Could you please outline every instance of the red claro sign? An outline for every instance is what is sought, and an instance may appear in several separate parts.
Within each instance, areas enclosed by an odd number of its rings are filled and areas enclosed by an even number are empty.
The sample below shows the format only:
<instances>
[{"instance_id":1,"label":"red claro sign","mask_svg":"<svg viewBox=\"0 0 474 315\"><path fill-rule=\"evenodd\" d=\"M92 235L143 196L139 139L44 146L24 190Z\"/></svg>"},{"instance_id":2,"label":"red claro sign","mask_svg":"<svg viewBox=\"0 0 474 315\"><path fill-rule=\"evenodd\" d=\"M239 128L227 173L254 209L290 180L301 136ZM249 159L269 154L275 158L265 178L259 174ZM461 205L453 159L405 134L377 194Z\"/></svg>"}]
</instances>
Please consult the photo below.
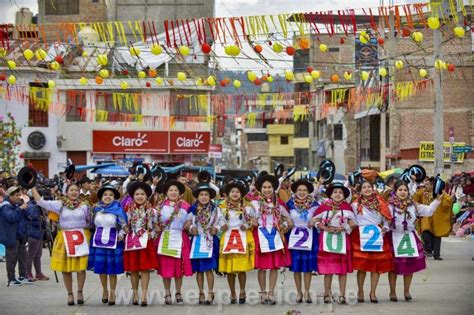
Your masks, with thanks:
<instances>
[{"instance_id":1,"label":"red claro sign","mask_svg":"<svg viewBox=\"0 0 474 315\"><path fill-rule=\"evenodd\" d=\"M206 153L209 151L210 137L210 132L170 132L170 153L188 154L197 153Z\"/></svg>"},{"instance_id":2,"label":"red claro sign","mask_svg":"<svg viewBox=\"0 0 474 315\"><path fill-rule=\"evenodd\" d=\"M158 131L105 131L93 130L93 151L99 153L168 153L168 132Z\"/></svg>"}]
</instances>

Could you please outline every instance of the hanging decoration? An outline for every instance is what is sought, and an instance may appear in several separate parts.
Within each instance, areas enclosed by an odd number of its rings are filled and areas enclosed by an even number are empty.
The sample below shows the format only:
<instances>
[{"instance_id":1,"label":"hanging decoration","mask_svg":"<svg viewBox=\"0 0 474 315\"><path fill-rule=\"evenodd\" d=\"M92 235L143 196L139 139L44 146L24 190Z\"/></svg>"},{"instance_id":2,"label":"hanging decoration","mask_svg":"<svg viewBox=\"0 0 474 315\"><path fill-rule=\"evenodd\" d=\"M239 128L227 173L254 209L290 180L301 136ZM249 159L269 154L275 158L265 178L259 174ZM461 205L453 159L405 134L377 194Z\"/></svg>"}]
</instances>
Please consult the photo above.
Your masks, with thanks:
<instances>
[{"instance_id":1,"label":"hanging decoration","mask_svg":"<svg viewBox=\"0 0 474 315\"><path fill-rule=\"evenodd\" d=\"M18 166L19 161L19 153L21 134L21 130L18 126L12 114L9 111L5 120L3 116L0 120L0 130L2 138L0 141L2 142L0 154L1 167L1 171L4 177L7 178L15 175L15 172Z\"/></svg>"}]
</instances>

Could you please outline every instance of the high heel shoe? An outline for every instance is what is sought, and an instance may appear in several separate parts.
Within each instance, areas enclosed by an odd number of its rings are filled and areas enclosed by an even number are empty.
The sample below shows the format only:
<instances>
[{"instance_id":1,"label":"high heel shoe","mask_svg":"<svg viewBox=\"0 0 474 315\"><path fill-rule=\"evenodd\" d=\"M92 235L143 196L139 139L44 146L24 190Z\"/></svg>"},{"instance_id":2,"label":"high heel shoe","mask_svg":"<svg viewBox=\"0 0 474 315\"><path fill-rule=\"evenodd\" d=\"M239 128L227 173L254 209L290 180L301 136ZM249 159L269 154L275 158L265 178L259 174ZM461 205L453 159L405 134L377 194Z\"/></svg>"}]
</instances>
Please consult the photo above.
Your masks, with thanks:
<instances>
[{"instance_id":1,"label":"high heel shoe","mask_svg":"<svg viewBox=\"0 0 474 315\"><path fill-rule=\"evenodd\" d=\"M345 296L339 296L338 302L340 303L338 304L344 305L346 304L346 300Z\"/></svg>"},{"instance_id":2,"label":"high heel shoe","mask_svg":"<svg viewBox=\"0 0 474 315\"><path fill-rule=\"evenodd\" d=\"M208 294L211 298L210 300L206 300L206 305L212 305L215 297L214 292L209 292Z\"/></svg>"},{"instance_id":3,"label":"high heel shoe","mask_svg":"<svg viewBox=\"0 0 474 315\"><path fill-rule=\"evenodd\" d=\"M268 304L269 300L268 302L268 297L267 292L259 292L260 298L260 304L264 305Z\"/></svg>"},{"instance_id":4,"label":"high heel shoe","mask_svg":"<svg viewBox=\"0 0 474 315\"><path fill-rule=\"evenodd\" d=\"M115 297L115 293L116 292L112 291L111 290L108 302L108 305L112 306L115 305L116 295ZM113 296L113 300L112 298Z\"/></svg>"},{"instance_id":5,"label":"high heel shoe","mask_svg":"<svg viewBox=\"0 0 474 315\"><path fill-rule=\"evenodd\" d=\"M138 289L137 291L133 293L133 300L132 304L135 305L139 305L138 298Z\"/></svg>"},{"instance_id":6,"label":"high heel shoe","mask_svg":"<svg viewBox=\"0 0 474 315\"><path fill-rule=\"evenodd\" d=\"M172 303L171 294L167 294L166 296L165 294L165 304L167 305L171 305Z\"/></svg>"},{"instance_id":7,"label":"high heel shoe","mask_svg":"<svg viewBox=\"0 0 474 315\"><path fill-rule=\"evenodd\" d=\"M233 304L237 304L237 297L232 297L231 295L230 299L230 303Z\"/></svg>"},{"instance_id":8,"label":"high heel shoe","mask_svg":"<svg viewBox=\"0 0 474 315\"><path fill-rule=\"evenodd\" d=\"M102 299L102 303L104 304L108 303L108 291L106 290L104 291L103 292ZM104 296L104 292L105 294L105 299Z\"/></svg>"},{"instance_id":9,"label":"high heel shoe","mask_svg":"<svg viewBox=\"0 0 474 315\"><path fill-rule=\"evenodd\" d=\"M308 291L304 293L303 298L304 296L305 303L310 304L312 303L312 299L311 295L309 291Z\"/></svg>"},{"instance_id":10,"label":"high heel shoe","mask_svg":"<svg viewBox=\"0 0 474 315\"><path fill-rule=\"evenodd\" d=\"M78 297L77 302L77 304L81 305L84 304L84 298L80 299ZM83 295L82 289L81 291L77 291L79 297L79 294Z\"/></svg>"},{"instance_id":11,"label":"high heel shoe","mask_svg":"<svg viewBox=\"0 0 474 315\"><path fill-rule=\"evenodd\" d=\"M246 302L246 293L244 290L243 295L242 297L242 291L239 295L239 304L245 304Z\"/></svg>"},{"instance_id":12,"label":"high heel shoe","mask_svg":"<svg viewBox=\"0 0 474 315\"><path fill-rule=\"evenodd\" d=\"M182 294L180 292L176 292L175 295L175 299L177 304L180 305L184 304L183 297L182 299Z\"/></svg>"},{"instance_id":13,"label":"high heel shoe","mask_svg":"<svg viewBox=\"0 0 474 315\"><path fill-rule=\"evenodd\" d=\"M73 293L68 293L68 302L67 302L69 306L71 306L75 305ZM69 297L72 296L72 300L69 300Z\"/></svg>"},{"instance_id":14,"label":"high heel shoe","mask_svg":"<svg viewBox=\"0 0 474 315\"><path fill-rule=\"evenodd\" d=\"M205 294L203 293L199 293L199 305L204 305L206 303L205 298ZM202 297L204 298L201 298Z\"/></svg>"},{"instance_id":15,"label":"high heel shoe","mask_svg":"<svg viewBox=\"0 0 474 315\"><path fill-rule=\"evenodd\" d=\"M298 291L296 299L296 303L302 303L303 301L303 295L299 292Z\"/></svg>"},{"instance_id":16,"label":"high heel shoe","mask_svg":"<svg viewBox=\"0 0 474 315\"><path fill-rule=\"evenodd\" d=\"M332 302L332 300L331 295L325 295L324 298L324 303L327 304L331 304Z\"/></svg>"},{"instance_id":17,"label":"high heel shoe","mask_svg":"<svg viewBox=\"0 0 474 315\"><path fill-rule=\"evenodd\" d=\"M374 296L372 298L372 295L370 295L370 302L375 304L379 303L378 299Z\"/></svg>"},{"instance_id":18,"label":"high heel shoe","mask_svg":"<svg viewBox=\"0 0 474 315\"><path fill-rule=\"evenodd\" d=\"M394 302L398 302L398 300L397 296L394 296L390 295L389 298L390 296L390 301Z\"/></svg>"},{"instance_id":19,"label":"high heel shoe","mask_svg":"<svg viewBox=\"0 0 474 315\"><path fill-rule=\"evenodd\" d=\"M405 295L405 301L409 302L409 301L413 300L412 299L411 295Z\"/></svg>"},{"instance_id":20,"label":"high heel shoe","mask_svg":"<svg viewBox=\"0 0 474 315\"><path fill-rule=\"evenodd\" d=\"M276 303L276 301L274 299L274 295L273 291L269 291L268 294L268 304L271 305L275 305ZM270 297L271 295L271 299Z\"/></svg>"}]
</instances>

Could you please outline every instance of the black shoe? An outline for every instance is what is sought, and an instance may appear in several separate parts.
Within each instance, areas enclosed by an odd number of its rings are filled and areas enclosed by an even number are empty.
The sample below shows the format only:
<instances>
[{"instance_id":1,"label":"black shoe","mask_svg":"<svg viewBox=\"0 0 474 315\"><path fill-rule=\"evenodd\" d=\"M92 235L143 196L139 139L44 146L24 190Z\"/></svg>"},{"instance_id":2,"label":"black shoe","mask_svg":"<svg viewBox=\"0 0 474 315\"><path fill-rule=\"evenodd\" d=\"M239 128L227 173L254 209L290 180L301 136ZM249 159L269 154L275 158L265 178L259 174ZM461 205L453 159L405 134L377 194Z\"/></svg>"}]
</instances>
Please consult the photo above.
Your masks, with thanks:
<instances>
[{"instance_id":1,"label":"black shoe","mask_svg":"<svg viewBox=\"0 0 474 315\"><path fill-rule=\"evenodd\" d=\"M148 305L146 301L142 301L141 304L142 307L146 307Z\"/></svg>"},{"instance_id":2,"label":"black shoe","mask_svg":"<svg viewBox=\"0 0 474 315\"><path fill-rule=\"evenodd\" d=\"M68 299L68 305L71 306L75 305L74 298L74 296L72 300L73 301L69 301ZM68 296L73 296L73 293L68 293Z\"/></svg>"},{"instance_id":3,"label":"black shoe","mask_svg":"<svg viewBox=\"0 0 474 315\"><path fill-rule=\"evenodd\" d=\"M184 304L183 297L182 299L182 294L179 292L178 291L175 295L175 299L177 304L180 305Z\"/></svg>"},{"instance_id":4,"label":"black shoe","mask_svg":"<svg viewBox=\"0 0 474 315\"><path fill-rule=\"evenodd\" d=\"M426 257L433 257L433 253L428 251L424 251Z\"/></svg>"},{"instance_id":5,"label":"black shoe","mask_svg":"<svg viewBox=\"0 0 474 315\"><path fill-rule=\"evenodd\" d=\"M412 300L412 299L411 295L407 295L409 296L405 296L405 301L407 301L407 302Z\"/></svg>"},{"instance_id":6,"label":"black shoe","mask_svg":"<svg viewBox=\"0 0 474 315\"><path fill-rule=\"evenodd\" d=\"M77 304L81 305L84 304L84 299L78 299L77 302ZM81 293L82 295L82 291L77 291L77 293Z\"/></svg>"},{"instance_id":7,"label":"black shoe","mask_svg":"<svg viewBox=\"0 0 474 315\"><path fill-rule=\"evenodd\" d=\"M241 294L239 296L239 304L245 304L246 302L246 293L244 292L243 298Z\"/></svg>"},{"instance_id":8,"label":"black shoe","mask_svg":"<svg viewBox=\"0 0 474 315\"><path fill-rule=\"evenodd\" d=\"M371 298L373 297L370 297L371 304L372 303L376 304L379 303L378 299L375 297Z\"/></svg>"},{"instance_id":9,"label":"black shoe","mask_svg":"<svg viewBox=\"0 0 474 315\"><path fill-rule=\"evenodd\" d=\"M442 261L443 259L443 258L439 256L436 256L435 255L434 260L437 260Z\"/></svg>"},{"instance_id":10,"label":"black shoe","mask_svg":"<svg viewBox=\"0 0 474 315\"><path fill-rule=\"evenodd\" d=\"M211 300L206 300L205 304L208 305L212 305L215 297L213 292L208 294L211 298L209 299Z\"/></svg>"},{"instance_id":11,"label":"black shoe","mask_svg":"<svg viewBox=\"0 0 474 315\"><path fill-rule=\"evenodd\" d=\"M398 298L396 296L394 297L390 296L390 301L394 302L398 302Z\"/></svg>"},{"instance_id":12,"label":"black shoe","mask_svg":"<svg viewBox=\"0 0 474 315\"><path fill-rule=\"evenodd\" d=\"M205 298L205 294L203 293L199 293L199 305L204 305L206 303ZM201 297L204 297L202 300Z\"/></svg>"}]
</instances>

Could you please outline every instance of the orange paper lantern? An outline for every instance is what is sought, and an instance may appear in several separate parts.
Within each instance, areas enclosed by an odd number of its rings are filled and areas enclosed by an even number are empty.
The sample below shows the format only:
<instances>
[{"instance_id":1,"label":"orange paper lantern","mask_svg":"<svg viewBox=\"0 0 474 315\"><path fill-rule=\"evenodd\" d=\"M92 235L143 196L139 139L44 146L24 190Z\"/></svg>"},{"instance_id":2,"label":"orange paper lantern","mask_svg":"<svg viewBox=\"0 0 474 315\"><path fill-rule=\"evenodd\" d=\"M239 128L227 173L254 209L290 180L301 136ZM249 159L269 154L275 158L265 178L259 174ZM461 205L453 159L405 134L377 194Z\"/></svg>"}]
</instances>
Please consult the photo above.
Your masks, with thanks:
<instances>
[{"instance_id":1,"label":"orange paper lantern","mask_svg":"<svg viewBox=\"0 0 474 315\"><path fill-rule=\"evenodd\" d=\"M338 74L333 74L331 77L331 81L333 82L337 82L339 81L339 77Z\"/></svg>"},{"instance_id":2,"label":"orange paper lantern","mask_svg":"<svg viewBox=\"0 0 474 315\"><path fill-rule=\"evenodd\" d=\"M309 39L305 38L299 38L297 42L299 47L302 49L309 49L310 45L310 43Z\"/></svg>"},{"instance_id":3,"label":"orange paper lantern","mask_svg":"<svg viewBox=\"0 0 474 315\"><path fill-rule=\"evenodd\" d=\"M104 81L102 77L98 76L96 76L95 80L96 84L100 84L99 85L103 84Z\"/></svg>"},{"instance_id":4,"label":"orange paper lantern","mask_svg":"<svg viewBox=\"0 0 474 315\"><path fill-rule=\"evenodd\" d=\"M254 49L257 53L261 53L263 49L261 45L256 45L255 44Z\"/></svg>"},{"instance_id":5,"label":"orange paper lantern","mask_svg":"<svg viewBox=\"0 0 474 315\"><path fill-rule=\"evenodd\" d=\"M153 78L157 76L157 72L156 69L150 69L148 73L149 77Z\"/></svg>"}]
</instances>

